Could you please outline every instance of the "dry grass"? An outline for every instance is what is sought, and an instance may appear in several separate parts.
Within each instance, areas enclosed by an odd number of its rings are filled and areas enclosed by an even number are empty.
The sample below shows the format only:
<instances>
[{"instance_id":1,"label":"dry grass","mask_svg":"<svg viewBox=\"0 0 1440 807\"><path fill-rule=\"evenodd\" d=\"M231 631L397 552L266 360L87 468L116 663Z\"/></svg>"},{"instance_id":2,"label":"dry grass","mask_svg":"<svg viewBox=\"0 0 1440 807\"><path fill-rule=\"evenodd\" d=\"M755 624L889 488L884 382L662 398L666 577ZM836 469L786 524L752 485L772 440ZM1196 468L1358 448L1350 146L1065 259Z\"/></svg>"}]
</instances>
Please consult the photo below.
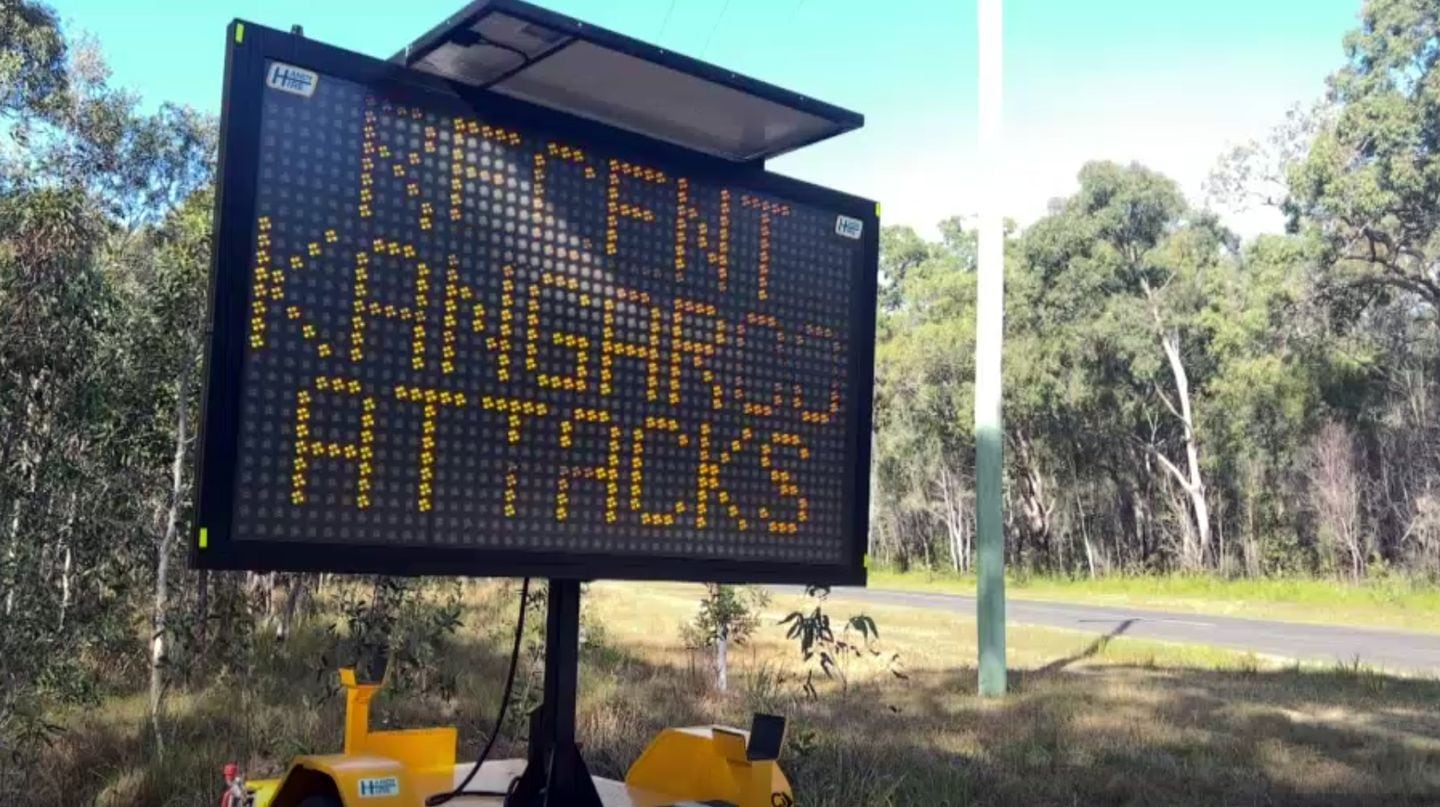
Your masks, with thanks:
<instances>
[{"instance_id":1,"label":"dry grass","mask_svg":"<svg viewBox=\"0 0 1440 807\"><path fill-rule=\"evenodd\" d=\"M1117 804L1437 804L1440 796L1440 682L1386 676L1363 669L1303 668L1227 652L1037 629L1011 630L1012 694L1001 702L974 698L974 623L955 615L896 607L865 607L879 624L884 649L901 653L910 680L896 680L877 665L850 664L848 687L830 682L813 702L800 695L796 654L774 622L801 598L777 597L755 642L732 653L731 694L712 693L707 658L680 648L679 625L693 613L700 590L694 585L604 584L590 586L585 610L592 640L583 657L580 731L595 772L617 776L661 726L716 721L744 724L753 709L790 714L790 739L783 761L806 805ZM30 804L192 805L212 803L223 761L243 758L255 774L274 772L291 753L338 747L340 708L316 673L325 635L315 629L300 631L288 648L262 648L250 679L217 681L170 699L167 761L158 764L144 739L142 699L118 698L89 713L66 716L70 729L30 777ZM465 754L475 751L492 713L504 666L500 655L513 615L504 593L487 586L475 589L472 624L445 659L458 682L458 693L394 696L377 706L377 720L397 725L449 720L461 726ZM828 609L842 616L859 607L835 602ZM513 736L501 746L508 755L521 748ZM539 670L528 664L528 688Z\"/></svg>"},{"instance_id":2,"label":"dry grass","mask_svg":"<svg viewBox=\"0 0 1440 807\"><path fill-rule=\"evenodd\" d=\"M778 704L757 703L753 690L719 706L734 720L743 720L746 706L778 705L792 716L792 731L808 740L784 762L796 774L806 804L1273 804L1440 804L1440 681L1393 678L1367 670L1297 666L1226 651L1117 638L1107 640L1056 630L1011 628L1012 695L999 703L974 698L974 621L940 611L835 603L828 607L839 616L862 608L878 620L885 649L900 652L911 680L893 682L879 667L853 669L848 691L831 685L815 703L796 697L793 688L762 686ZM690 658L665 640L694 608L695 587L606 584L592 587L592 608L616 614L610 638L659 668L690 669ZM773 628L735 658L733 678L747 683L798 674L793 651ZM801 604L799 597L778 597L767 615L775 618Z\"/></svg>"},{"instance_id":3,"label":"dry grass","mask_svg":"<svg viewBox=\"0 0 1440 807\"><path fill-rule=\"evenodd\" d=\"M1013 576L1007 580L1007 597L1044 600L1260 619L1440 633L1440 585L1418 577L1377 577L1357 583L1309 577L1243 578L1229 579L1216 575L1115 575L1094 580L1060 576ZM870 585L874 588L974 595L975 576L932 570L898 571L881 568L870 572Z\"/></svg>"}]
</instances>

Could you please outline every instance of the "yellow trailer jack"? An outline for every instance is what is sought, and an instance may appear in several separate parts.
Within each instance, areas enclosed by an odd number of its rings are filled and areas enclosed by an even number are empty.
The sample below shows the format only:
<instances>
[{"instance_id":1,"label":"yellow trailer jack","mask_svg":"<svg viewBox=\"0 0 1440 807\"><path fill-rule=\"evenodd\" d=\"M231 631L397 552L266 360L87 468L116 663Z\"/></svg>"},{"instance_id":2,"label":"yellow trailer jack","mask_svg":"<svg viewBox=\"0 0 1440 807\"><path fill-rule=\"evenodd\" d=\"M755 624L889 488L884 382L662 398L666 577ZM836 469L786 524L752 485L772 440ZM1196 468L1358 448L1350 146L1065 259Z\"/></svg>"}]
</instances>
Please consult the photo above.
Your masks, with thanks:
<instances>
[{"instance_id":1,"label":"yellow trailer jack","mask_svg":"<svg viewBox=\"0 0 1440 807\"><path fill-rule=\"evenodd\" d=\"M453 727L372 731L369 722L370 703L385 682L362 683L353 668L339 670L346 697L343 753L297 756L282 778L246 783L254 807L422 807L431 799L454 791L469 778L466 792L487 792L495 795L460 795L444 803L457 807L509 805L560 807L657 807L695 805L742 807L794 807L793 790L777 762L784 735L785 718L757 714L750 731L718 726L667 728L657 735L630 768L623 782L589 776L574 741L574 675L576 671L579 585L569 581L551 581L548 643L545 675L546 702L531 716L531 758L488 761L470 778L474 763L456 763L457 730ZM565 776L583 776L594 788L572 781L562 786Z\"/></svg>"}]
</instances>

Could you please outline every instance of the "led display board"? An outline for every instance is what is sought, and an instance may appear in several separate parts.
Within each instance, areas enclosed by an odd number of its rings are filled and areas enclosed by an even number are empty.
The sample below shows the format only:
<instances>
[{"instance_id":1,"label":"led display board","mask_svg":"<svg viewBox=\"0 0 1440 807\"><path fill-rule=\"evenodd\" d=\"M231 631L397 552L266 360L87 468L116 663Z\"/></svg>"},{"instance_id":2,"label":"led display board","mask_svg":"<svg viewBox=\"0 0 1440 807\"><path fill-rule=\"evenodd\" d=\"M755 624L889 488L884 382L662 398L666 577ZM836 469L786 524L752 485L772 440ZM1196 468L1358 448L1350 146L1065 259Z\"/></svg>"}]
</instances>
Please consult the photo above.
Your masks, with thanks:
<instances>
[{"instance_id":1,"label":"led display board","mask_svg":"<svg viewBox=\"0 0 1440 807\"><path fill-rule=\"evenodd\" d=\"M210 342L192 563L200 567L359 572L858 583L864 579L878 218L872 202L700 155L259 26L233 24L227 62Z\"/></svg>"}]
</instances>

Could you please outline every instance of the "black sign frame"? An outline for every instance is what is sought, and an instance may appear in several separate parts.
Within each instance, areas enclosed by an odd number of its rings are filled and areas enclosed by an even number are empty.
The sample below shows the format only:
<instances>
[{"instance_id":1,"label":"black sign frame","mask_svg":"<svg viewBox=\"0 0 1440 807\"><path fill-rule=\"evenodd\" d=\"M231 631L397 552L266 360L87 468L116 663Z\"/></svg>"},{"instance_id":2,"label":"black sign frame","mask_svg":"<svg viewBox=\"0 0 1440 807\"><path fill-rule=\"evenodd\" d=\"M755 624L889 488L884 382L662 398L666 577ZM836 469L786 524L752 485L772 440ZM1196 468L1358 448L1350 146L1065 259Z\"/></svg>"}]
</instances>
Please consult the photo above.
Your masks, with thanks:
<instances>
[{"instance_id":1,"label":"black sign frame","mask_svg":"<svg viewBox=\"0 0 1440 807\"><path fill-rule=\"evenodd\" d=\"M740 165L439 78L291 34L237 20L228 27L214 242L207 318L209 345L206 353L197 456L195 515L189 564L194 568L379 573L395 575L541 576L553 579L661 579L694 581L863 585L866 579L876 291L879 241L878 206L872 201L764 171L763 165ZM529 550L237 540L231 535L249 298L248 279L255 226L262 101L268 59L363 84L398 101L469 115L482 108L486 118L518 127L541 127L607 148L617 156L653 162L695 177L769 193L861 220L864 261L852 284L849 339L850 404L846 409L844 498L851 512L842 521L846 551L843 563L823 564L657 556L639 557Z\"/></svg>"}]
</instances>

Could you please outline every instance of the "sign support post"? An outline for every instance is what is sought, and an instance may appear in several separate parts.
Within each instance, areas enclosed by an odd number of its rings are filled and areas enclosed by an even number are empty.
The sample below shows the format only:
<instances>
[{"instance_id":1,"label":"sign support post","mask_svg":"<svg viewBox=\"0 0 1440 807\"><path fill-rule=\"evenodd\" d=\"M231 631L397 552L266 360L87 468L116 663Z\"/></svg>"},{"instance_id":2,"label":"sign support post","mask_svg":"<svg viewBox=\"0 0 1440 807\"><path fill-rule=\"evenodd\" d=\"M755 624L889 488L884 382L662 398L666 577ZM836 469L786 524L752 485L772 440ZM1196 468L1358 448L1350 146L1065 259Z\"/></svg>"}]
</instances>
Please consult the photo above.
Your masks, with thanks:
<instances>
[{"instance_id":1,"label":"sign support post","mask_svg":"<svg viewBox=\"0 0 1440 807\"><path fill-rule=\"evenodd\" d=\"M520 807L540 807L544 805L573 805L577 807L601 807L602 803L576 741L576 710L578 683L579 615L581 584L578 580L551 579L548 586L545 663L542 703L531 713L528 763L510 802Z\"/></svg>"},{"instance_id":2,"label":"sign support post","mask_svg":"<svg viewBox=\"0 0 1440 807\"><path fill-rule=\"evenodd\" d=\"M978 555L977 562L978 689L981 696L1002 696L1006 690L1006 656L1002 484L1003 450L1001 359L1003 335L1004 226L998 197L1002 118L1002 0L980 0L978 5L980 169L982 176L979 226L975 408Z\"/></svg>"}]
</instances>

